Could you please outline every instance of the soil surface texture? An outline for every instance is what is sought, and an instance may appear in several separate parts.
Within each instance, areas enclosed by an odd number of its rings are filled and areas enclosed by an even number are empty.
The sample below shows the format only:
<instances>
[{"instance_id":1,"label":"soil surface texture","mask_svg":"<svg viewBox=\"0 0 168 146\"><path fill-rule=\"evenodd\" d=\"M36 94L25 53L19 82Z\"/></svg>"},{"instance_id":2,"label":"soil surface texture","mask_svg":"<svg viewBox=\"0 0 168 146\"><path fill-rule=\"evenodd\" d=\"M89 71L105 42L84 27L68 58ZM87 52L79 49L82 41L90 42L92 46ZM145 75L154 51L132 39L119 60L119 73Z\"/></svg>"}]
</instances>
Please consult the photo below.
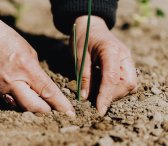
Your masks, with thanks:
<instances>
[{"instance_id":1,"label":"soil surface texture","mask_svg":"<svg viewBox=\"0 0 168 146\"><path fill-rule=\"evenodd\" d=\"M112 103L105 117L100 117L93 105L90 101L84 101L78 102L76 99L76 89L73 70L73 65L67 65L72 62L70 58L70 54L66 45L68 41L68 37L63 35L55 29L52 20L52 16L50 10L50 4L48 0L0 0L0 19L16 29L39 53L39 57L41 65L46 72L58 86L71 102L76 110L77 116L75 119L53 110L50 114L43 114L27 112L17 112L13 110L0 110L0 146L168 146L168 31L167 27L168 21L168 0L152 0L151 16L142 20L137 2L128 0L119 1L119 6L117 23L112 32L131 49L133 58L135 62L138 74L138 93L130 95L116 102ZM155 16L155 9L162 8L167 15L163 18Z\"/></svg>"}]
</instances>

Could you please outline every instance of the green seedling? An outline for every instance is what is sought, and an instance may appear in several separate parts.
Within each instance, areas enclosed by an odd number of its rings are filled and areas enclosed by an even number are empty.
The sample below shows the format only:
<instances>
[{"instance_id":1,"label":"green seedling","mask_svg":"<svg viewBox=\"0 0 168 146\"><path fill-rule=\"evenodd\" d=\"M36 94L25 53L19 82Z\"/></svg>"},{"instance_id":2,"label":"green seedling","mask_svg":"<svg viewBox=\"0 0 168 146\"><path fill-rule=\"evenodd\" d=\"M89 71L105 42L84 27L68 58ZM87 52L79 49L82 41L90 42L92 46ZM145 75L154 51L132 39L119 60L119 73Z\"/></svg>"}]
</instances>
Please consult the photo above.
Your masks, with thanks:
<instances>
[{"instance_id":1,"label":"green seedling","mask_svg":"<svg viewBox=\"0 0 168 146\"><path fill-rule=\"evenodd\" d=\"M163 10L159 8L157 8L156 11L156 16L164 18L162 17L165 17L165 14Z\"/></svg>"},{"instance_id":2,"label":"green seedling","mask_svg":"<svg viewBox=\"0 0 168 146\"><path fill-rule=\"evenodd\" d=\"M13 4L16 10L16 12L14 16L17 22L19 20L21 12L22 12L22 8L23 8L21 4L16 2L13 3Z\"/></svg>"},{"instance_id":3,"label":"green seedling","mask_svg":"<svg viewBox=\"0 0 168 146\"><path fill-rule=\"evenodd\" d=\"M151 14L151 5L150 0L139 0L139 4L140 14L141 15L145 17L147 17L151 16L152 12Z\"/></svg>"},{"instance_id":4,"label":"green seedling","mask_svg":"<svg viewBox=\"0 0 168 146\"><path fill-rule=\"evenodd\" d=\"M165 15L164 11L162 9L158 8L156 8L156 11L153 11L152 9L151 0L138 0L138 5L139 9L138 13L134 14L134 21L136 22L134 22L136 26L139 26L139 24L143 23L148 21L150 17L154 16L161 17L163 18Z\"/></svg>"},{"instance_id":5,"label":"green seedling","mask_svg":"<svg viewBox=\"0 0 168 146\"><path fill-rule=\"evenodd\" d=\"M76 24L74 24L73 29L73 49L75 61L75 72L77 84L77 90L78 88L78 77L79 79L78 74L79 76L78 71L78 51L77 47L76 34Z\"/></svg>"},{"instance_id":6,"label":"green seedling","mask_svg":"<svg viewBox=\"0 0 168 146\"><path fill-rule=\"evenodd\" d=\"M83 53L82 60L80 67L79 74L78 71L78 66L77 61L78 63L78 57L77 59L78 54L76 44L76 25L74 25L74 31L73 29L74 37L74 51L75 55L74 53L75 59L75 70L77 81L77 98L79 102L81 99L81 88L82 78L84 66L85 62L86 54L88 46L89 35L90 29L90 18L91 14L92 0L88 0L88 17L87 24L86 35L85 40Z\"/></svg>"}]
</instances>

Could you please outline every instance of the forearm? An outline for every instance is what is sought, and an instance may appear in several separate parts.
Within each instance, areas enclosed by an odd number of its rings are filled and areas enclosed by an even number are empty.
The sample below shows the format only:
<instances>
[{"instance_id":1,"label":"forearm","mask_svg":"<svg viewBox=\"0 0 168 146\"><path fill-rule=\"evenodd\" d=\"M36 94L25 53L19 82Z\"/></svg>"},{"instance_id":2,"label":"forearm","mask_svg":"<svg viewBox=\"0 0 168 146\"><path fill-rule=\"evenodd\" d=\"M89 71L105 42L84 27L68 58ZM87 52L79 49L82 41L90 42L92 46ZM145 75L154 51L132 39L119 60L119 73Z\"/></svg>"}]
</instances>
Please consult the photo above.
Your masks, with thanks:
<instances>
[{"instance_id":1,"label":"forearm","mask_svg":"<svg viewBox=\"0 0 168 146\"><path fill-rule=\"evenodd\" d=\"M49 0L51 1L52 9L53 16L55 25L59 30L66 34L70 34L71 32L74 21L80 16L87 15L88 1L86 0ZM92 3L92 15L94 15L103 18L106 23L109 29L110 29L114 26L116 17L116 12L117 8L118 0L93 0Z\"/></svg>"}]
</instances>

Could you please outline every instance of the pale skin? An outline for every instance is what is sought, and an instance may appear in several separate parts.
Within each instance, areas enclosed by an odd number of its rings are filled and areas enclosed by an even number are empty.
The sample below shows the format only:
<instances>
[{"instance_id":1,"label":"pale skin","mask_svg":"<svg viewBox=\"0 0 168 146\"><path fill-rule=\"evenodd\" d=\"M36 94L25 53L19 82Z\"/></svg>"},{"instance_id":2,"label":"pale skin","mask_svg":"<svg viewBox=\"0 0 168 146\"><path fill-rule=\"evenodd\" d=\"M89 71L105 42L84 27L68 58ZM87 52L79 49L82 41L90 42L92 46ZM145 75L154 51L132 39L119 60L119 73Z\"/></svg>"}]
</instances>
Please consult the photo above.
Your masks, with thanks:
<instances>
[{"instance_id":1,"label":"pale skin","mask_svg":"<svg viewBox=\"0 0 168 146\"><path fill-rule=\"evenodd\" d=\"M24 109L26 111L46 113L51 111L52 108L73 117L75 116L75 111L69 100L65 96L47 75L42 69L39 64L37 54L33 48L16 32L11 28L1 21L0 22L0 95L8 94L7 98L11 101L15 101L17 105ZM95 16L91 16L91 24L89 42L88 46L86 59L82 81L82 96L87 100L90 91L91 81L91 66L97 58L99 59L101 64L102 78L98 96L94 98L96 98L97 102L96 106L98 111L101 116L105 115L108 108L113 100L123 97L128 94L136 92L137 83L136 78L136 73L129 49L122 44L108 29L103 19ZM87 16L81 16L76 19L75 22L77 26L77 36L78 60L79 60L78 64L80 64L82 56L87 20Z\"/></svg>"}]
</instances>

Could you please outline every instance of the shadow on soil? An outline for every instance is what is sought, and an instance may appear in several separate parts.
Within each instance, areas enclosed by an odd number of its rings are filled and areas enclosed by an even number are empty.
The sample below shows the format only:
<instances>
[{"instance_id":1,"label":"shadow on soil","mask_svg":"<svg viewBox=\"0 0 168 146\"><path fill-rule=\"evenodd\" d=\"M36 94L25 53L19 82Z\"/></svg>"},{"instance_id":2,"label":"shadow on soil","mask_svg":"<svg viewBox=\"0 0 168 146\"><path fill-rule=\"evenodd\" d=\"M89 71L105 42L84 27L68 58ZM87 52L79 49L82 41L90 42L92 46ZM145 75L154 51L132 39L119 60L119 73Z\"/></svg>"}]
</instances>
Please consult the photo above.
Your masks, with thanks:
<instances>
[{"instance_id":1,"label":"shadow on soil","mask_svg":"<svg viewBox=\"0 0 168 146\"><path fill-rule=\"evenodd\" d=\"M15 18L11 16L1 16L0 19L8 25L17 31L22 37L26 39L33 48L37 51L38 55L40 61L46 60L50 68L53 72L57 73L57 72L71 79L75 78L74 77L74 68L73 63L72 56L70 52L70 48L66 45L62 42L64 41L57 40L53 38L47 37L43 35L35 35L24 32L16 27L15 26Z\"/></svg>"}]
</instances>

